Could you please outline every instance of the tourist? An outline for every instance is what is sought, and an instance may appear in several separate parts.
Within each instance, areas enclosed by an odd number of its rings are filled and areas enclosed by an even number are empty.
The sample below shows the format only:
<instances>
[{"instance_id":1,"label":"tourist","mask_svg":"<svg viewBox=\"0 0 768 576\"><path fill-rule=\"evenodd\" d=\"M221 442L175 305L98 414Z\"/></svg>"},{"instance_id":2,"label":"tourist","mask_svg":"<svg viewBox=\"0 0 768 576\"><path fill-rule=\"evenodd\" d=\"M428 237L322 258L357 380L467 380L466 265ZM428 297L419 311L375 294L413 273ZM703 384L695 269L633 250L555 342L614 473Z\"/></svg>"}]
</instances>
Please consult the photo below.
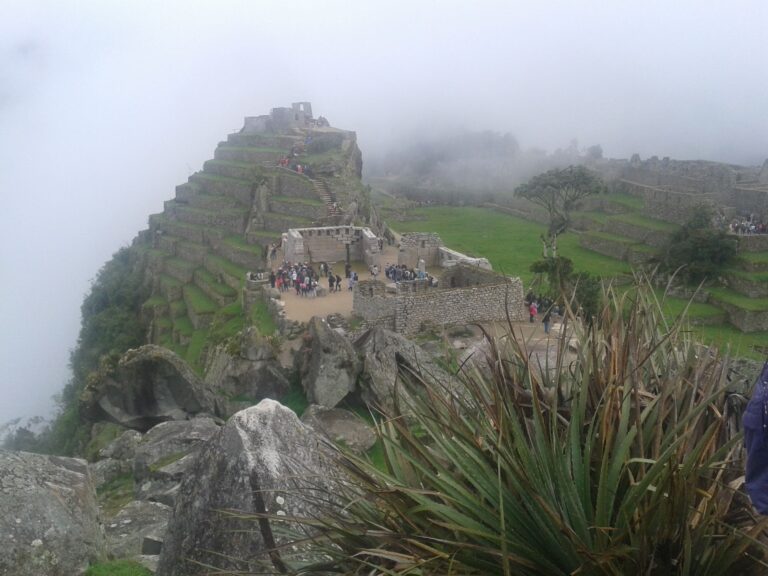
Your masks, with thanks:
<instances>
[{"instance_id":1,"label":"tourist","mask_svg":"<svg viewBox=\"0 0 768 576\"><path fill-rule=\"evenodd\" d=\"M340 276L338 274L335 276L336 284L336 291L341 291L341 284L342 280Z\"/></svg>"},{"instance_id":2,"label":"tourist","mask_svg":"<svg viewBox=\"0 0 768 576\"><path fill-rule=\"evenodd\" d=\"M743 414L743 423L746 459L745 488L756 511L761 514L768 515L768 438L766 416L768 409L768 361L766 361L753 389L751 398Z\"/></svg>"},{"instance_id":3,"label":"tourist","mask_svg":"<svg viewBox=\"0 0 768 576\"><path fill-rule=\"evenodd\" d=\"M530 314L529 322L533 324L538 313L538 306L536 300L533 300L530 305L529 308L529 316Z\"/></svg>"},{"instance_id":4,"label":"tourist","mask_svg":"<svg viewBox=\"0 0 768 576\"><path fill-rule=\"evenodd\" d=\"M542 321L544 326L544 330L545 334L549 334L551 318L552 311L551 307L546 309L544 316Z\"/></svg>"},{"instance_id":5,"label":"tourist","mask_svg":"<svg viewBox=\"0 0 768 576\"><path fill-rule=\"evenodd\" d=\"M336 280L333 274L328 274L329 293L333 293L335 291L334 289Z\"/></svg>"},{"instance_id":6,"label":"tourist","mask_svg":"<svg viewBox=\"0 0 768 576\"><path fill-rule=\"evenodd\" d=\"M270 285L270 286L273 290L275 288L276 280L276 276L274 272L275 271L270 271L269 279Z\"/></svg>"}]
</instances>

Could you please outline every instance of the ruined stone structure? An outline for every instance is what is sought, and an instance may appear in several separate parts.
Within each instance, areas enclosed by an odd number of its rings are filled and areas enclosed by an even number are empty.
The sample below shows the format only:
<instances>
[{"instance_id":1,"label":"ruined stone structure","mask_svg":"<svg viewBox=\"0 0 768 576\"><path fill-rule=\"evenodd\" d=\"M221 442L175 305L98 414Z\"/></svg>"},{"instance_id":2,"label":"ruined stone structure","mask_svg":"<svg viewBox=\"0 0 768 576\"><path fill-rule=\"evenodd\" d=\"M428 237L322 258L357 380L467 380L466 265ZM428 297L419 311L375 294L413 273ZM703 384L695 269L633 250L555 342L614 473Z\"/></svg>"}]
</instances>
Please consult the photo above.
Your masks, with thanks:
<instances>
[{"instance_id":1,"label":"ruined stone structure","mask_svg":"<svg viewBox=\"0 0 768 576\"><path fill-rule=\"evenodd\" d=\"M309 127L313 122L311 102L300 102L291 104L291 107L277 107L272 109L269 115L262 115L254 117L246 117L244 127L241 133L278 133L288 131L294 128L300 128Z\"/></svg>"},{"instance_id":2,"label":"ruined stone structure","mask_svg":"<svg viewBox=\"0 0 768 576\"><path fill-rule=\"evenodd\" d=\"M319 262L362 261L369 265L380 265L379 259L380 253L378 239L368 227L341 226L337 227L293 228L283 235L283 243L286 260L294 262Z\"/></svg>"},{"instance_id":3,"label":"ruined stone structure","mask_svg":"<svg viewBox=\"0 0 768 576\"><path fill-rule=\"evenodd\" d=\"M492 267L486 258L474 258L445 247L439 236L433 233L414 232L403 234L401 237L397 263L414 269L419 267L419 263L422 259L427 267L449 267L461 262L488 270Z\"/></svg>"},{"instance_id":4,"label":"ruined stone structure","mask_svg":"<svg viewBox=\"0 0 768 576\"><path fill-rule=\"evenodd\" d=\"M644 202L644 212L651 217L679 224L687 220L693 208L704 205L716 208L726 216L741 213L755 213L763 219L768 219L768 168L745 167L706 161L678 161L665 158L660 160L656 157L643 161L636 155L629 161L609 161L598 168L607 180L613 181L618 189L642 198Z\"/></svg>"},{"instance_id":5,"label":"ruined stone structure","mask_svg":"<svg viewBox=\"0 0 768 576\"><path fill-rule=\"evenodd\" d=\"M353 311L362 317L368 326L381 326L405 335L412 335L420 331L425 324L449 325L506 320L507 312L512 320L521 321L526 318L522 281L518 278L509 278L480 267L458 262L447 268L439 278L438 287L429 287L423 282L405 282L388 285L378 280L361 281L355 287L353 295Z\"/></svg>"}]
</instances>

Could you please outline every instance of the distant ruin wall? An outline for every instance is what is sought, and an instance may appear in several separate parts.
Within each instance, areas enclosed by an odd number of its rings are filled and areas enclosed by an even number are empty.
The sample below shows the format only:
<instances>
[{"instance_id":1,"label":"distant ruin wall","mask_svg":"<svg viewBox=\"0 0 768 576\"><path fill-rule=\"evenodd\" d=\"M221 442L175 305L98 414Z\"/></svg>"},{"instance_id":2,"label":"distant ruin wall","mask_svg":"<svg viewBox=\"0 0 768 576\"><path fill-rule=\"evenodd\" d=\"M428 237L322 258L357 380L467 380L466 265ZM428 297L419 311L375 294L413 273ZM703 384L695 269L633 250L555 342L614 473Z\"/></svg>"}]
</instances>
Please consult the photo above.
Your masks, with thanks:
<instances>
[{"instance_id":1,"label":"distant ruin wall","mask_svg":"<svg viewBox=\"0 0 768 576\"><path fill-rule=\"evenodd\" d=\"M355 288L353 298L353 311L364 319L369 326L373 325L384 326L406 335L412 335L420 331L425 322L441 325L464 324L475 322L502 321L506 319L505 302L507 302L510 316L514 321L523 321L526 317L522 282L516 277L506 282L490 285L463 288L445 289L429 289L412 293L403 292L397 295L385 295L383 283L371 281L360 282Z\"/></svg>"},{"instance_id":2,"label":"distant ruin wall","mask_svg":"<svg viewBox=\"0 0 768 576\"><path fill-rule=\"evenodd\" d=\"M768 235L749 235L739 236L739 250L746 252L755 252L768 251Z\"/></svg>"},{"instance_id":3,"label":"distant ruin wall","mask_svg":"<svg viewBox=\"0 0 768 576\"><path fill-rule=\"evenodd\" d=\"M368 265L379 264L379 258L380 254L377 237L367 228L347 226L333 227L296 228L290 229L286 236L285 254L288 261L335 262L347 260L347 245L349 248L349 256L351 260L362 261Z\"/></svg>"},{"instance_id":4,"label":"distant ruin wall","mask_svg":"<svg viewBox=\"0 0 768 576\"><path fill-rule=\"evenodd\" d=\"M410 268L417 268L419 260L423 259L427 267L435 267L440 265L440 260L439 249L444 245L438 234L430 233L424 233L414 232L401 235L400 248L398 255L398 265L405 265Z\"/></svg>"}]
</instances>

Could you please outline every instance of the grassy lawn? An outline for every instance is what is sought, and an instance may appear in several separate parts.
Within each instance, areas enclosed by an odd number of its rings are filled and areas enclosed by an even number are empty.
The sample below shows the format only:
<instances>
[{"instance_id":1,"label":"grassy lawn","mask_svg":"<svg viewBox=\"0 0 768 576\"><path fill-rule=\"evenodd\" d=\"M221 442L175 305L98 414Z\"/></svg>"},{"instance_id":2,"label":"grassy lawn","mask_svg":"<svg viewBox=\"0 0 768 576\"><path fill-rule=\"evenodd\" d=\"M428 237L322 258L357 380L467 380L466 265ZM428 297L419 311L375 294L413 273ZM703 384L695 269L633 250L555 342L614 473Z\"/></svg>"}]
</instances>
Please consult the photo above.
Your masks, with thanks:
<instances>
[{"instance_id":1,"label":"grassy lawn","mask_svg":"<svg viewBox=\"0 0 768 576\"><path fill-rule=\"evenodd\" d=\"M196 280L207 285L211 290L224 297L233 298L237 296L237 292L229 286L225 284L219 283L215 276L205 269L200 269L196 271Z\"/></svg>"},{"instance_id":2,"label":"grassy lawn","mask_svg":"<svg viewBox=\"0 0 768 576\"><path fill-rule=\"evenodd\" d=\"M193 332L190 342L186 352L185 359L196 372L202 373L202 368L199 364L201 353L207 341L208 333L206 330L198 330Z\"/></svg>"},{"instance_id":3,"label":"grassy lawn","mask_svg":"<svg viewBox=\"0 0 768 576\"><path fill-rule=\"evenodd\" d=\"M263 253L263 246L258 244L250 244L241 237L237 236L228 236L223 241L228 245L239 250L246 251L261 256ZM274 233L271 237L275 237Z\"/></svg>"},{"instance_id":4,"label":"grassy lawn","mask_svg":"<svg viewBox=\"0 0 768 576\"><path fill-rule=\"evenodd\" d=\"M724 325L700 326L691 327L692 333L706 343L715 345L723 351L729 348L731 356L738 357L745 357L760 361L764 361L768 355L768 332L743 333L731 325L723 324Z\"/></svg>"},{"instance_id":5,"label":"grassy lawn","mask_svg":"<svg viewBox=\"0 0 768 576\"><path fill-rule=\"evenodd\" d=\"M637 213L626 213L622 214L619 214L609 217L613 220L619 221L649 229L664 232L671 233L675 231L680 227L677 225L663 221L647 217Z\"/></svg>"},{"instance_id":6,"label":"grassy lawn","mask_svg":"<svg viewBox=\"0 0 768 576\"><path fill-rule=\"evenodd\" d=\"M599 197L628 209L635 211L643 210L644 203L642 198L630 194L620 193L612 193Z\"/></svg>"},{"instance_id":7,"label":"grassy lawn","mask_svg":"<svg viewBox=\"0 0 768 576\"><path fill-rule=\"evenodd\" d=\"M736 306L745 310L754 311L763 311L768 310L768 298L751 298L725 288L713 288L708 291L717 300Z\"/></svg>"},{"instance_id":8,"label":"grassy lawn","mask_svg":"<svg viewBox=\"0 0 768 576\"><path fill-rule=\"evenodd\" d=\"M244 281L246 272L245 268L233 263L222 257L215 255L208 255L206 258L223 270L228 275L241 281L241 285Z\"/></svg>"},{"instance_id":9,"label":"grassy lawn","mask_svg":"<svg viewBox=\"0 0 768 576\"><path fill-rule=\"evenodd\" d=\"M261 335L266 336L271 336L277 331L277 327L269 311L266 303L262 300L258 300L256 304L254 305L251 313L253 324L258 330Z\"/></svg>"},{"instance_id":10,"label":"grassy lawn","mask_svg":"<svg viewBox=\"0 0 768 576\"><path fill-rule=\"evenodd\" d=\"M518 276L527 284L534 278L529 269L533 262L541 259L542 249L539 237L547 230L543 225L513 216L482 208L435 207L415 209L409 213L421 220L388 223L398 232L437 232L448 247L464 252L469 255L488 258L496 271L513 276ZM630 266L626 263L590 251L580 246L576 234L568 233L558 238L559 254L572 259L577 270L603 276L615 276L630 273Z\"/></svg>"},{"instance_id":11,"label":"grassy lawn","mask_svg":"<svg viewBox=\"0 0 768 576\"><path fill-rule=\"evenodd\" d=\"M154 573L137 562L130 560L122 559L120 560L114 560L93 565L88 568L83 576L150 576Z\"/></svg>"},{"instance_id":12,"label":"grassy lawn","mask_svg":"<svg viewBox=\"0 0 768 576\"><path fill-rule=\"evenodd\" d=\"M186 285L184 288L184 292L189 306L193 309L196 314L204 314L216 312L218 308L217 304L212 300L198 287L194 285Z\"/></svg>"}]
</instances>

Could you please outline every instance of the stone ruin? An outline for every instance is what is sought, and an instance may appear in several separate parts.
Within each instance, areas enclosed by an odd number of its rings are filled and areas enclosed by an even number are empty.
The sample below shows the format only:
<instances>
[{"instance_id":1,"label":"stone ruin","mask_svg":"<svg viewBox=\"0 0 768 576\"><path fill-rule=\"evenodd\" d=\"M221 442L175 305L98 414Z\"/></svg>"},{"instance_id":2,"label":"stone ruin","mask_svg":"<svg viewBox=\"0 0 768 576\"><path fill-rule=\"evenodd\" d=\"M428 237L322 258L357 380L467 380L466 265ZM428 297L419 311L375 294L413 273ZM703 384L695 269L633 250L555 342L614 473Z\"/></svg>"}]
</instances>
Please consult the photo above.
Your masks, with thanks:
<instances>
[{"instance_id":1,"label":"stone ruin","mask_svg":"<svg viewBox=\"0 0 768 576\"><path fill-rule=\"evenodd\" d=\"M445 268L460 263L464 263L487 270L492 270L491 263L485 258L474 258L445 247L438 234L416 232L412 233L406 233L401 236L397 265L405 265L414 269L419 268L421 259L426 267L438 267Z\"/></svg>"},{"instance_id":2,"label":"stone ruin","mask_svg":"<svg viewBox=\"0 0 768 576\"><path fill-rule=\"evenodd\" d=\"M377 237L368 227L345 226L331 227L293 228L283 235L283 242L286 260L293 262L319 262L360 261L365 262L368 266L379 265L380 250Z\"/></svg>"},{"instance_id":3,"label":"stone ruin","mask_svg":"<svg viewBox=\"0 0 768 576\"><path fill-rule=\"evenodd\" d=\"M363 280L356 284L353 293L353 312L363 318L368 327L380 326L405 335L412 335L419 332L425 324L447 325L507 320L507 314L514 322L526 319L522 281L518 278L510 278L493 271L487 259L471 257L445 247L437 234L425 233L410 233L402 235L397 264L420 269L442 267L436 287L425 280L418 280L388 283L377 280Z\"/></svg>"},{"instance_id":4,"label":"stone ruin","mask_svg":"<svg viewBox=\"0 0 768 576\"><path fill-rule=\"evenodd\" d=\"M277 107L272 109L269 115L263 115L252 117L246 117L244 126L240 133L246 134L257 133L284 133L290 131L295 128L301 128L308 127L316 123L312 113L312 107L310 102L299 102L292 103L291 107Z\"/></svg>"}]
</instances>

